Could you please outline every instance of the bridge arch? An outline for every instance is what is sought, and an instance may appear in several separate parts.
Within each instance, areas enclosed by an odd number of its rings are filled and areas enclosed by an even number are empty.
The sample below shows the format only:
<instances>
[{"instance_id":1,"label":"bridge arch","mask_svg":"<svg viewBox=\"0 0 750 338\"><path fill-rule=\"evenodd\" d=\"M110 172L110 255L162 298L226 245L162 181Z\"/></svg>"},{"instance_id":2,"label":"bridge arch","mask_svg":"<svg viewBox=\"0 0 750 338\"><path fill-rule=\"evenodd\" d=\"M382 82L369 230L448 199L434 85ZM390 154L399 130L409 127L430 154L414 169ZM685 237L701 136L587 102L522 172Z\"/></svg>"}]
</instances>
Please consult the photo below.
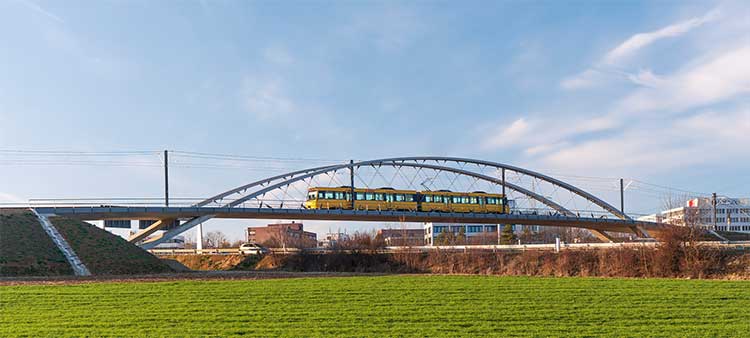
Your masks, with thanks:
<instances>
[{"instance_id":1,"label":"bridge arch","mask_svg":"<svg viewBox=\"0 0 750 338\"><path fill-rule=\"evenodd\" d=\"M615 217L625 220L632 220L616 208L593 195L572 185L549 176L523 168L495 162L474 159L453 157L421 156L423 157L397 157L322 166L294 171L255 181L226 191L194 204L193 207L204 207L209 206L225 208L233 208L271 192L287 187L295 183L344 170L350 170L354 176L355 170L364 167L404 167L428 169L443 172L448 172L469 177L499 185L528 197L543 204L561 214L567 216L575 216L575 213L549 198L518 185L505 180L505 171L527 176L550 184L568 191L600 207ZM212 216L201 216L189 220L176 228L170 229L161 237L142 244L143 248L150 248L212 218ZM447 164L452 163L460 166L473 165L494 168L503 172L502 179L462 168L457 168ZM139 241L155 231L160 229L161 225L157 223L131 238L132 243ZM609 238L605 233L594 233L602 239ZM632 232L641 235L646 235L641 231L633 227Z\"/></svg>"}]
</instances>

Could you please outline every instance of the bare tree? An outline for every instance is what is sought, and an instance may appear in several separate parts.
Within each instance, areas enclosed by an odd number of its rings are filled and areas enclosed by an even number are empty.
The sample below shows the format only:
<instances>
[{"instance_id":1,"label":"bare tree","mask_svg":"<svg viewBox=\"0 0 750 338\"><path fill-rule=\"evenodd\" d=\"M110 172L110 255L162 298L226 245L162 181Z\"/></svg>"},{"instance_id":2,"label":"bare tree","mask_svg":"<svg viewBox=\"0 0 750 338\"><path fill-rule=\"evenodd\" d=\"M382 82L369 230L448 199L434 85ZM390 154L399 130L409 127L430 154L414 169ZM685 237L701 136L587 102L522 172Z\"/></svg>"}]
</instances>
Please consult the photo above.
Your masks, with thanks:
<instances>
[{"instance_id":1,"label":"bare tree","mask_svg":"<svg viewBox=\"0 0 750 338\"><path fill-rule=\"evenodd\" d=\"M223 247L228 246L228 241L226 235L219 231L212 231L205 234L203 242L204 247L211 248L219 248Z\"/></svg>"},{"instance_id":2,"label":"bare tree","mask_svg":"<svg viewBox=\"0 0 750 338\"><path fill-rule=\"evenodd\" d=\"M687 201L691 199L691 196L686 194L678 194L669 192L671 193L664 194L661 199L662 206L663 210L669 210L681 207L686 205Z\"/></svg>"},{"instance_id":3,"label":"bare tree","mask_svg":"<svg viewBox=\"0 0 750 338\"><path fill-rule=\"evenodd\" d=\"M664 222L671 223L677 225L693 227L699 225L700 213L699 208L686 208L679 212L670 212L671 210L682 207L686 207L687 203L692 197L686 194L678 194L670 193L664 195L662 198L662 206L666 212Z\"/></svg>"}]
</instances>

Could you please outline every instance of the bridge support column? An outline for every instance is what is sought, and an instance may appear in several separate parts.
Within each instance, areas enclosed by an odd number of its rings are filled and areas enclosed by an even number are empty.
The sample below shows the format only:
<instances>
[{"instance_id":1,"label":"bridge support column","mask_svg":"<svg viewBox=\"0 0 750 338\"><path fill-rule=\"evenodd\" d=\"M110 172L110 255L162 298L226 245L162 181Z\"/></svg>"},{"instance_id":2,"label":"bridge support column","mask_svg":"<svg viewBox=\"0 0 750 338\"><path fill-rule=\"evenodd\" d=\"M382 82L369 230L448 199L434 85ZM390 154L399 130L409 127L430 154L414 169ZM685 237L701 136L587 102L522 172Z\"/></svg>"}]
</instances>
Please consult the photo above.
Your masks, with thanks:
<instances>
[{"instance_id":1,"label":"bridge support column","mask_svg":"<svg viewBox=\"0 0 750 338\"><path fill-rule=\"evenodd\" d=\"M614 241L613 237L610 236L610 235L603 231L597 230L592 230L590 229L589 231L600 240L605 243L613 243Z\"/></svg>"},{"instance_id":2,"label":"bridge support column","mask_svg":"<svg viewBox=\"0 0 750 338\"><path fill-rule=\"evenodd\" d=\"M643 238L652 238L648 232L644 229L640 227L636 226L632 226L631 229L638 237Z\"/></svg>"},{"instance_id":3,"label":"bridge support column","mask_svg":"<svg viewBox=\"0 0 750 338\"><path fill-rule=\"evenodd\" d=\"M146 237L163 228L174 223L176 219L173 218L169 219L165 219L159 220L148 227L137 233L131 236L128 241L132 243L136 243L146 238Z\"/></svg>"},{"instance_id":4,"label":"bridge support column","mask_svg":"<svg viewBox=\"0 0 750 338\"><path fill-rule=\"evenodd\" d=\"M199 251L203 250L203 240L202 223L199 223L196 227L196 249Z\"/></svg>"}]
</instances>

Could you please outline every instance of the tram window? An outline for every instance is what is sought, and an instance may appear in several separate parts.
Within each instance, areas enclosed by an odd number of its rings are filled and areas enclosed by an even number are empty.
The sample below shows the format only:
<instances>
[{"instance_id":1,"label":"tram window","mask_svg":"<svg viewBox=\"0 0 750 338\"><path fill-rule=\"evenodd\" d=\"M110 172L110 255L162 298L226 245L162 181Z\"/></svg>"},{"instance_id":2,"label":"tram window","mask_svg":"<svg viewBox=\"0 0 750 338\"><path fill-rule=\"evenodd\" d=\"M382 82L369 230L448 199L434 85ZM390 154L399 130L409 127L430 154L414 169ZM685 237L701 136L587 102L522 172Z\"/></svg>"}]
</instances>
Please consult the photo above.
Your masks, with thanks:
<instances>
[{"instance_id":1,"label":"tram window","mask_svg":"<svg viewBox=\"0 0 750 338\"><path fill-rule=\"evenodd\" d=\"M384 194L379 193L375 193L374 195L374 199L377 201L383 201L385 200L384 195Z\"/></svg>"},{"instance_id":2,"label":"tram window","mask_svg":"<svg viewBox=\"0 0 750 338\"><path fill-rule=\"evenodd\" d=\"M426 203L432 202L432 196L430 195L424 195L424 202L428 202Z\"/></svg>"},{"instance_id":3,"label":"tram window","mask_svg":"<svg viewBox=\"0 0 750 338\"><path fill-rule=\"evenodd\" d=\"M487 197L487 204L496 204L496 200L498 200L494 197Z\"/></svg>"},{"instance_id":4,"label":"tram window","mask_svg":"<svg viewBox=\"0 0 750 338\"><path fill-rule=\"evenodd\" d=\"M464 204L468 204L469 202L469 197L467 196L462 196L461 199L462 199L462 203Z\"/></svg>"},{"instance_id":5,"label":"tram window","mask_svg":"<svg viewBox=\"0 0 750 338\"><path fill-rule=\"evenodd\" d=\"M335 192L335 199L338 200L343 200L344 198L344 193L342 192Z\"/></svg>"},{"instance_id":6,"label":"tram window","mask_svg":"<svg viewBox=\"0 0 750 338\"><path fill-rule=\"evenodd\" d=\"M497 204L499 205L503 205L504 203L504 199L500 198L497 199Z\"/></svg>"},{"instance_id":7,"label":"tram window","mask_svg":"<svg viewBox=\"0 0 750 338\"><path fill-rule=\"evenodd\" d=\"M403 202L404 200L404 195L402 194L397 194L393 195L395 196L395 201L399 202Z\"/></svg>"},{"instance_id":8,"label":"tram window","mask_svg":"<svg viewBox=\"0 0 750 338\"><path fill-rule=\"evenodd\" d=\"M473 204L478 204L478 200L477 197L470 197L470 203Z\"/></svg>"},{"instance_id":9,"label":"tram window","mask_svg":"<svg viewBox=\"0 0 750 338\"><path fill-rule=\"evenodd\" d=\"M452 196L451 198L451 202L454 203L461 203L461 198L458 196Z\"/></svg>"},{"instance_id":10,"label":"tram window","mask_svg":"<svg viewBox=\"0 0 750 338\"><path fill-rule=\"evenodd\" d=\"M343 195L345 196L345 200L350 201L351 199L351 193L349 192L347 192Z\"/></svg>"},{"instance_id":11,"label":"tram window","mask_svg":"<svg viewBox=\"0 0 750 338\"><path fill-rule=\"evenodd\" d=\"M315 200L316 198L316 194L317 196L316 192L310 192L307 197L307 200Z\"/></svg>"},{"instance_id":12,"label":"tram window","mask_svg":"<svg viewBox=\"0 0 750 338\"><path fill-rule=\"evenodd\" d=\"M388 202L393 202L394 198L394 195L389 193L385 193L384 196L385 194L385 200Z\"/></svg>"},{"instance_id":13,"label":"tram window","mask_svg":"<svg viewBox=\"0 0 750 338\"><path fill-rule=\"evenodd\" d=\"M364 193L361 192L357 192L356 195L356 199L359 200L365 200Z\"/></svg>"},{"instance_id":14,"label":"tram window","mask_svg":"<svg viewBox=\"0 0 750 338\"><path fill-rule=\"evenodd\" d=\"M372 193L366 193L364 194L365 200L370 201L374 200L374 194Z\"/></svg>"},{"instance_id":15,"label":"tram window","mask_svg":"<svg viewBox=\"0 0 750 338\"><path fill-rule=\"evenodd\" d=\"M416 201L416 195L411 194L407 194L406 197L406 201L408 202L412 202Z\"/></svg>"},{"instance_id":16,"label":"tram window","mask_svg":"<svg viewBox=\"0 0 750 338\"><path fill-rule=\"evenodd\" d=\"M326 193L325 191L325 199L334 199L334 192L327 191Z\"/></svg>"},{"instance_id":17,"label":"tram window","mask_svg":"<svg viewBox=\"0 0 750 338\"><path fill-rule=\"evenodd\" d=\"M443 197L444 196L434 196L434 201L438 203L448 203L448 199Z\"/></svg>"}]
</instances>

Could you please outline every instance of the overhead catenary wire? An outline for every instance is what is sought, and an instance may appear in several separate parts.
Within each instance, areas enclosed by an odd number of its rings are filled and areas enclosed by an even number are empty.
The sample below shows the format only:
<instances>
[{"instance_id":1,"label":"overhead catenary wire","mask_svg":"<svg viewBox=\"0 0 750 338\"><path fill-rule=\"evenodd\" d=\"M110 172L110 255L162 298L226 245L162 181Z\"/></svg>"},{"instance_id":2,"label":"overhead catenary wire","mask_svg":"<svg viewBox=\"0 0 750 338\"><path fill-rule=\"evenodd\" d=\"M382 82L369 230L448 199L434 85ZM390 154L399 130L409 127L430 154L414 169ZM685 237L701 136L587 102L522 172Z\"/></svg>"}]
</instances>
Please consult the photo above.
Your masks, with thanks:
<instances>
[{"instance_id":1,"label":"overhead catenary wire","mask_svg":"<svg viewBox=\"0 0 750 338\"><path fill-rule=\"evenodd\" d=\"M0 165L9 166L63 166L124 167L163 167L161 150L101 151L48 150L12 149L0 149ZM177 168L194 169L219 170L281 171L299 168L307 163L342 163L349 160L319 158L255 156L202 152L171 150L170 165ZM617 182L620 178L577 175L560 173L555 173L551 175L572 181L586 189L604 191L615 191L619 190ZM698 196L707 196L711 194L646 182L638 179L625 178L633 183L628 188L628 192L652 196L657 195L667 195L677 192ZM133 160L123 160L126 158L133 158ZM204 160L214 160L209 162Z\"/></svg>"},{"instance_id":2,"label":"overhead catenary wire","mask_svg":"<svg viewBox=\"0 0 750 338\"><path fill-rule=\"evenodd\" d=\"M302 162L329 162L338 163L348 161L350 159L334 159L312 158L279 157L254 156L240 155L194 152L174 150L169 152L179 156L210 159L223 159L239 161L269 161Z\"/></svg>"}]
</instances>

